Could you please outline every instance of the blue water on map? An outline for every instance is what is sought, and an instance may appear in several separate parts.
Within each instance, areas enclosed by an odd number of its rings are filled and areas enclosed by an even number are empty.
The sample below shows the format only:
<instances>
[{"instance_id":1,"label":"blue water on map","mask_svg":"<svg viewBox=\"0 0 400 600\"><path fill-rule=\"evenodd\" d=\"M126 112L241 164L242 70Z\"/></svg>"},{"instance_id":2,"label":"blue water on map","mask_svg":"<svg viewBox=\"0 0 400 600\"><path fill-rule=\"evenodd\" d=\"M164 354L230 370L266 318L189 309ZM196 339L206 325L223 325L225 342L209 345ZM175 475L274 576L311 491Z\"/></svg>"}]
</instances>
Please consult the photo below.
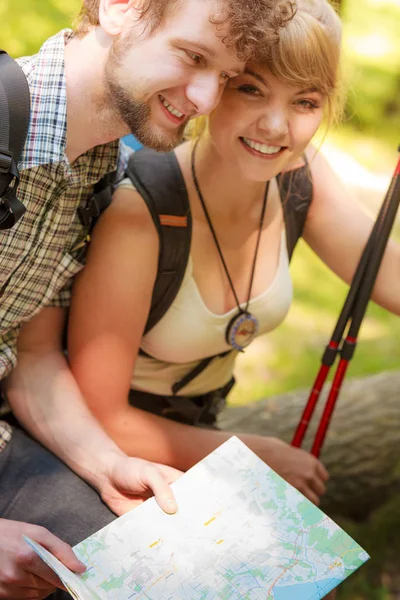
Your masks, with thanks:
<instances>
[{"instance_id":1,"label":"blue water on map","mask_svg":"<svg viewBox=\"0 0 400 600\"><path fill-rule=\"evenodd\" d=\"M274 600L316 600L325 596L329 591L342 582L342 580L329 578L330 579L325 579L314 582L284 586L277 586L273 588Z\"/></svg>"}]
</instances>

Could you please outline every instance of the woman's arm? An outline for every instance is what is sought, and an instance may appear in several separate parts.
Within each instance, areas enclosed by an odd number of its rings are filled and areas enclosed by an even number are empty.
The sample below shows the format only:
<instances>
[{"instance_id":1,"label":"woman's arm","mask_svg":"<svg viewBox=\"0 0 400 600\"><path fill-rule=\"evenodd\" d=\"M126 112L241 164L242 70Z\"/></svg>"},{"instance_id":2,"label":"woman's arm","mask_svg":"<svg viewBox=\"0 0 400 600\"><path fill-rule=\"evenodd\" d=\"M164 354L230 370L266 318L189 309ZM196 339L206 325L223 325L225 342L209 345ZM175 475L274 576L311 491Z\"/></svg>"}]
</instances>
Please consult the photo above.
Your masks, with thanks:
<instances>
[{"instance_id":1,"label":"woman's arm","mask_svg":"<svg viewBox=\"0 0 400 600\"><path fill-rule=\"evenodd\" d=\"M122 449L132 456L151 457L156 461L171 465L180 464L183 469L187 469L228 438L229 434L210 432L179 424L129 406L128 397L134 366L150 307L152 292L157 272L159 248L158 236L147 207L137 193L126 188L117 190L112 204L101 218L93 234L86 265L75 284L69 322L68 349L72 372L91 410Z\"/></svg>"},{"instance_id":2,"label":"woman's arm","mask_svg":"<svg viewBox=\"0 0 400 600\"><path fill-rule=\"evenodd\" d=\"M373 220L350 194L324 157L318 152L312 149L307 154L310 164L313 181L313 200L308 213L304 234L304 239L314 251L326 264L330 269L346 282L350 283L361 255L373 226ZM385 253L372 295L372 299L381 306L394 313L400 315L400 246L390 239Z\"/></svg>"},{"instance_id":3,"label":"woman's arm","mask_svg":"<svg viewBox=\"0 0 400 600\"><path fill-rule=\"evenodd\" d=\"M178 423L129 406L128 397L135 361L148 315L158 262L158 237L147 208L136 192L121 188L116 194L112 204L103 215L94 232L86 265L75 284L69 323L69 354L72 372L91 410L118 445L129 455L137 456L185 470L192 466L230 437L230 432L208 430ZM248 434L238 436L269 465L316 503L323 490L327 474L321 463L304 451L292 448L277 439Z\"/></svg>"}]
</instances>

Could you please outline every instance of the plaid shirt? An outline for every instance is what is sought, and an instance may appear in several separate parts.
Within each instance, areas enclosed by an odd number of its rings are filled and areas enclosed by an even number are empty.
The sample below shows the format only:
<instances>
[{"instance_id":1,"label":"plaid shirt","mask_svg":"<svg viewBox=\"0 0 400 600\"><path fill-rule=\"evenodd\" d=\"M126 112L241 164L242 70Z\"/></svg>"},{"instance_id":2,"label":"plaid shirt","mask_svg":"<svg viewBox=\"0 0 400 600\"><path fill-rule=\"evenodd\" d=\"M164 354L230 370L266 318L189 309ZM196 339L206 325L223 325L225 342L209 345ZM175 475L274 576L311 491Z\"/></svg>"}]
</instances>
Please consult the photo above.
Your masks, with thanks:
<instances>
[{"instance_id":1,"label":"plaid shirt","mask_svg":"<svg viewBox=\"0 0 400 600\"><path fill-rule=\"evenodd\" d=\"M70 30L64 30L45 42L37 55L18 60L27 77L31 94L31 120L26 143L20 165L20 178L19 195L26 208L26 212L20 222L10 230L0 231L0 380L6 376L16 364L16 344L21 324L29 320L44 307L49 305L67 307L70 299L72 278L83 268L79 258L81 252L77 248L87 235L77 215L77 208L89 200L93 193L93 186L107 173L116 169L120 145L119 141L95 147L82 155L71 165L65 155L67 122L66 89L64 66L64 46L73 34ZM0 420L0 452L10 437L9 429ZM125 163L127 151L125 147L120 157Z\"/></svg>"}]
</instances>

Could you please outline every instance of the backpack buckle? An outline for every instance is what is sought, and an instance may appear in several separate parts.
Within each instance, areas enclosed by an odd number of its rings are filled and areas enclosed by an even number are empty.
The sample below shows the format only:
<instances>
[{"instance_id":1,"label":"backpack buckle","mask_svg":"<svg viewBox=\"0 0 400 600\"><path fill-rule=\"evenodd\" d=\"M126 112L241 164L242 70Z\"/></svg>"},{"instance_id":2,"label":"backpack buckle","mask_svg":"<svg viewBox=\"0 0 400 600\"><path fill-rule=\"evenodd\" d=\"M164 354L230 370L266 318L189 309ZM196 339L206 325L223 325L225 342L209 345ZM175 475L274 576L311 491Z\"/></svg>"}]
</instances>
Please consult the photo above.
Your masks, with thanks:
<instances>
[{"instance_id":1,"label":"backpack buckle","mask_svg":"<svg viewBox=\"0 0 400 600\"><path fill-rule=\"evenodd\" d=\"M8 174L10 171L12 166L13 158L12 153L9 151L4 149L0 149L0 173L4 174Z\"/></svg>"},{"instance_id":2,"label":"backpack buckle","mask_svg":"<svg viewBox=\"0 0 400 600\"><path fill-rule=\"evenodd\" d=\"M9 186L5 192L0 197L0 230L4 230L11 229L23 215L26 210L21 201L17 198L16 193L18 187L19 181L18 177L14 177L14 181Z\"/></svg>"},{"instance_id":3,"label":"backpack buckle","mask_svg":"<svg viewBox=\"0 0 400 600\"><path fill-rule=\"evenodd\" d=\"M77 211L81 223L85 228L90 228L92 221L100 215L100 213L95 194L89 200L86 206L80 206Z\"/></svg>"},{"instance_id":4,"label":"backpack buckle","mask_svg":"<svg viewBox=\"0 0 400 600\"><path fill-rule=\"evenodd\" d=\"M81 224L85 227L91 229L94 225L97 219L101 214L109 205L111 201L112 189L111 183L114 177L114 173L105 175L99 182L97 182L94 187L94 193L87 202L85 206L81 205L77 211Z\"/></svg>"}]
</instances>

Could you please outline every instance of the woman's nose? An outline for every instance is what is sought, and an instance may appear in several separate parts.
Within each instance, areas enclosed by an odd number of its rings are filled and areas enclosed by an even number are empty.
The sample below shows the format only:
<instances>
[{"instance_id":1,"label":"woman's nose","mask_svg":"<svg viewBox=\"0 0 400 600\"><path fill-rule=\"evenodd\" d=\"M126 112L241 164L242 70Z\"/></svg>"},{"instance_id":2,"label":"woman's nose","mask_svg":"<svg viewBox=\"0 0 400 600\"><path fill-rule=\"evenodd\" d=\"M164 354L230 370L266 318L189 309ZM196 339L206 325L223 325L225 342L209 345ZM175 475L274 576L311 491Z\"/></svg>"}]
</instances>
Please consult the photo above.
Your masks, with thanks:
<instances>
[{"instance_id":1,"label":"woman's nose","mask_svg":"<svg viewBox=\"0 0 400 600\"><path fill-rule=\"evenodd\" d=\"M287 114L285 110L281 108L269 106L260 119L259 124L260 129L263 130L270 141L281 138L287 135L288 131L289 131Z\"/></svg>"}]
</instances>

